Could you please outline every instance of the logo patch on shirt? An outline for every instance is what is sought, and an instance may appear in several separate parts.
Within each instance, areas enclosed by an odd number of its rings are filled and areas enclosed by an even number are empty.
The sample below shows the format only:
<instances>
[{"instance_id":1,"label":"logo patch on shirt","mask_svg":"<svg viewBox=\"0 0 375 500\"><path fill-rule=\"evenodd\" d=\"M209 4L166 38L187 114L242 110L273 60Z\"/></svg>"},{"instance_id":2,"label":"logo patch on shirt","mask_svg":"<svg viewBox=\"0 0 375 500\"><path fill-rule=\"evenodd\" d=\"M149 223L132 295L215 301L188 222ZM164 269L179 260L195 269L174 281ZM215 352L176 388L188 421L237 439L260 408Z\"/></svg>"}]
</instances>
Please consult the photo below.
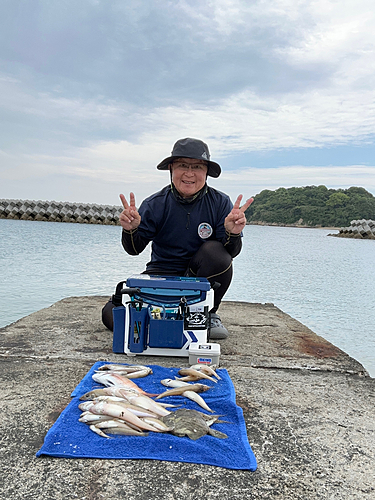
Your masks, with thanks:
<instances>
[{"instance_id":1,"label":"logo patch on shirt","mask_svg":"<svg viewBox=\"0 0 375 500\"><path fill-rule=\"evenodd\" d=\"M198 234L202 239L206 239L210 237L211 236L213 232L212 228L209 223L203 222L198 227Z\"/></svg>"}]
</instances>

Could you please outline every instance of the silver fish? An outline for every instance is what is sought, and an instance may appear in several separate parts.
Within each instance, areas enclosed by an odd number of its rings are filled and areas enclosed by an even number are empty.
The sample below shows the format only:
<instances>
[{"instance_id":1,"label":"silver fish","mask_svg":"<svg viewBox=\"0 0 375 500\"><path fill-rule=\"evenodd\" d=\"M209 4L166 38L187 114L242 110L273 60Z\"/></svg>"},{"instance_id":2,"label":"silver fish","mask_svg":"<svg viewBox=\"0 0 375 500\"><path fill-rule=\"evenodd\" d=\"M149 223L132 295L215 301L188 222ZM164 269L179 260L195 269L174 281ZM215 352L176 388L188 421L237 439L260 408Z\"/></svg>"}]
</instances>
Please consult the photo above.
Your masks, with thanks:
<instances>
[{"instance_id":1,"label":"silver fish","mask_svg":"<svg viewBox=\"0 0 375 500\"><path fill-rule=\"evenodd\" d=\"M173 388L166 391L160 394L156 397L156 399L160 399L164 397L170 396L183 395L184 391L195 392L204 392L211 388L202 384L188 384L186 387L186 385Z\"/></svg>"},{"instance_id":2,"label":"silver fish","mask_svg":"<svg viewBox=\"0 0 375 500\"><path fill-rule=\"evenodd\" d=\"M103 431L96 426L96 425L93 424L89 426L90 430L91 430L102 437L108 438L111 436L106 435Z\"/></svg>"},{"instance_id":3,"label":"silver fish","mask_svg":"<svg viewBox=\"0 0 375 500\"><path fill-rule=\"evenodd\" d=\"M105 415L96 415L88 411L89 412L85 412L80 416L79 421L85 423L90 424L94 424L112 419L113 418Z\"/></svg>"},{"instance_id":4,"label":"silver fish","mask_svg":"<svg viewBox=\"0 0 375 500\"><path fill-rule=\"evenodd\" d=\"M164 406L157 402L146 396L140 395L129 394L127 397L128 401L134 405L149 411L159 416L164 416L170 413Z\"/></svg>"},{"instance_id":5,"label":"silver fish","mask_svg":"<svg viewBox=\"0 0 375 500\"><path fill-rule=\"evenodd\" d=\"M158 431L163 432L168 432L172 430L172 429L167 426L160 418L146 417L142 417L142 420L146 422L148 424L155 427Z\"/></svg>"},{"instance_id":6,"label":"silver fish","mask_svg":"<svg viewBox=\"0 0 375 500\"><path fill-rule=\"evenodd\" d=\"M200 371L207 374L208 375L214 376L218 379L221 380L221 377L217 374L216 370L217 366L218 365L195 364L197 365L192 365L190 368Z\"/></svg>"},{"instance_id":7,"label":"silver fish","mask_svg":"<svg viewBox=\"0 0 375 500\"><path fill-rule=\"evenodd\" d=\"M102 402L95 402L89 409L92 413L97 414L102 414L110 416L127 422L143 430L155 431L155 428L154 428L142 421L142 420L127 409L114 404Z\"/></svg>"},{"instance_id":8,"label":"silver fish","mask_svg":"<svg viewBox=\"0 0 375 500\"><path fill-rule=\"evenodd\" d=\"M180 369L178 373L183 377L181 380L188 380L193 381L195 380L206 379L211 381L217 383L217 380L216 380L209 375L203 372L203 370L196 370L192 368L187 368L183 369Z\"/></svg>"},{"instance_id":9,"label":"silver fish","mask_svg":"<svg viewBox=\"0 0 375 500\"><path fill-rule=\"evenodd\" d=\"M92 375L92 378L94 381L104 385L107 387L115 386L116 387L124 388L136 391L141 394L144 394L150 396L154 396L157 394L148 394L143 390L134 382L128 378L119 374L115 372L97 372Z\"/></svg>"},{"instance_id":10,"label":"silver fish","mask_svg":"<svg viewBox=\"0 0 375 500\"><path fill-rule=\"evenodd\" d=\"M93 400L101 396L114 396L121 397L126 399L126 395L130 392L135 393L133 394L138 394L138 392L134 390L122 387L113 386L111 387L106 387L102 389L95 389L84 394L80 398L80 400L85 401Z\"/></svg>"},{"instance_id":11,"label":"silver fish","mask_svg":"<svg viewBox=\"0 0 375 500\"><path fill-rule=\"evenodd\" d=\"M114 420L110 420L102 422L95 424L95 427L99 429L103 429L109 434L124 435L147 436L149 432L145 432L134 428L128 425L124 422L121 422L115 419Z\"/></svg>"},{"instance_id":12,"label":"silver fish","mask_svg":"<svg viewBox=\"0 0 375 500\"><path fill-rule=\"evenodd\" d=\"M152 369L146 366L142 365L128 365L118 364L112 363L114 364L105 364L98 368L98 371L113 371L126 373L130 374L131 373L135 373L141 371L141 372L145 372L148 374L153 374Z\"/></svg>"},{"instance_id":13,"label":"silver fish","mask_svg":"<svg viewBox=\"0 0 375 500\"><path fill-rule=\"evenodd\" d=\"M169 387L180 387L192 385L185 381L181 381L181 380L177 378L173 379L169 378L167 379L163 379L160 381L162 385Z\"/></svg>"},{"instance_id":14,"label":"silver fish","mask_svg":"<svg viewBox=\"0 0 375 500\"><path fill-rule=\"evenodd\" d=\"M195 392L188 390L189 391L185 391L182 395L197 403L200 406L210 412L213 413L213 410L209 408L209 407L202 397L198 394Z\"/></svg>"}]
</instances>

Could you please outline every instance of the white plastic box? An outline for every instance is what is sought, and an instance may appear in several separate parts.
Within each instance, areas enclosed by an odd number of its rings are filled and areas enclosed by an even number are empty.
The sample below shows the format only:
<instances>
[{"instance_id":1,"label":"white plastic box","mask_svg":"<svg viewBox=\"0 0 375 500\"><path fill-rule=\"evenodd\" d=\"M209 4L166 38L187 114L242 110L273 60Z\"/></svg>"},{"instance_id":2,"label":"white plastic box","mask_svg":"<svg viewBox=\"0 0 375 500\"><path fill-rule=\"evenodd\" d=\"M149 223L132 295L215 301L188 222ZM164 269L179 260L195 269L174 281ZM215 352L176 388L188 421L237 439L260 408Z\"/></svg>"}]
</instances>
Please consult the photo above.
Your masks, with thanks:
<instances>
[{"instance_id":1,"label":"white plastic box","mask_svg":"<svg viewBox=\"0 0 375 500\"><path fill-rule=\"evenodd\" d=\"M189 365L200 364L205 364L210 365L214 364L219 366L220 354L220 344L216 343L201 343L198 342L189 344Z\"/></svg>"}]
</instances>

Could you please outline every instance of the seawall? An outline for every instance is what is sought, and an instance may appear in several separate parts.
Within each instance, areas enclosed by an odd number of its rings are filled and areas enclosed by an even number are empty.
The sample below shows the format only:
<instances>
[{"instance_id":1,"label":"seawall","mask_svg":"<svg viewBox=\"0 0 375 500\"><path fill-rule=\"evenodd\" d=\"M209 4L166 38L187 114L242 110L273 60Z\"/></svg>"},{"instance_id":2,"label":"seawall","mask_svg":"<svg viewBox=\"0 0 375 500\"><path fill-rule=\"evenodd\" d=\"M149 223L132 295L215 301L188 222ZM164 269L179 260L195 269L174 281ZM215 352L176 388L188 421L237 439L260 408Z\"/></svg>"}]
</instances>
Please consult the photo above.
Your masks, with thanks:
<instances>
[{"instance_id":1,"label":"seawall","mask_svg":"<svg viewBox=\"0 0 375 500\"><path fill-rule=\"evenodd\" d=\"M73 223L111 225L119 225L119 216L122 210L122 206L77 203L35 200L8 199L0 199L0 218L7 219ZM375 239L375 221L362 219L363 220L353 220L348 227L340 228L338 233L329 234L329 236L342 237L360 239ZM288 227L297 227L306 228L317 227L321 228L323 226L309 226L297 224L284 225L273 223L268 224L257 221L248 222L249 225L264 225Z\"/></svg>"},{"instance_id":2,"label":"seawall","mask_svg":"<svg viewBox=\"0 0 375 500\"><path fill-rule=\"evenodd\" d=\"M359 220L352 220L349 226L340 228L339 233L329 234L330 236L359 239L370 239L375 240L375 220L370 220L363 219Z\"/></svg>"},{"instance_id":3,"label":"seawall","mask_svg":"<svg viewBox=\"0 0 375 500\"><path fill-rule=\"evenodd\" d=\"M0 218L9 219L38 221L61 222L110 225L119 225L119 216L122 210L120 206L75 203L65 202L46 201L38 200L0 199Z\"/></svg>"}]
</instances>

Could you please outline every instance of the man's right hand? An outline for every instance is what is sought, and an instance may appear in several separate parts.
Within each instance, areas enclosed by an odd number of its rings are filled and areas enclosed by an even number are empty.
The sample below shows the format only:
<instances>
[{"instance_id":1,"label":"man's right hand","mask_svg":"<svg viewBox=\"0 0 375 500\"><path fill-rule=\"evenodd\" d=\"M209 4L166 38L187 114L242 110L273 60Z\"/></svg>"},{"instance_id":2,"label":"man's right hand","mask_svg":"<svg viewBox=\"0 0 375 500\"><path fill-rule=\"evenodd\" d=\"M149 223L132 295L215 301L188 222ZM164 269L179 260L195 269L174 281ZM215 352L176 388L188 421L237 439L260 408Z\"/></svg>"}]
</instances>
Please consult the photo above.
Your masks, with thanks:
<instances>
[{"instance_id":1,"label":"man's right hand","mask_svg":"<svg viewBox=\"0 0 375 500\"><path fill-rule=\"evenodd\" d=\"M141 221L141 217L138 212L135 205L135 198L134 193L130 192L130 203L129 205L123 194L120 194L120 198L124 209L120 215L119 220L121 225L125 230L130 231L136 229L139 225Z\"/></svg>"}]
</instances>

